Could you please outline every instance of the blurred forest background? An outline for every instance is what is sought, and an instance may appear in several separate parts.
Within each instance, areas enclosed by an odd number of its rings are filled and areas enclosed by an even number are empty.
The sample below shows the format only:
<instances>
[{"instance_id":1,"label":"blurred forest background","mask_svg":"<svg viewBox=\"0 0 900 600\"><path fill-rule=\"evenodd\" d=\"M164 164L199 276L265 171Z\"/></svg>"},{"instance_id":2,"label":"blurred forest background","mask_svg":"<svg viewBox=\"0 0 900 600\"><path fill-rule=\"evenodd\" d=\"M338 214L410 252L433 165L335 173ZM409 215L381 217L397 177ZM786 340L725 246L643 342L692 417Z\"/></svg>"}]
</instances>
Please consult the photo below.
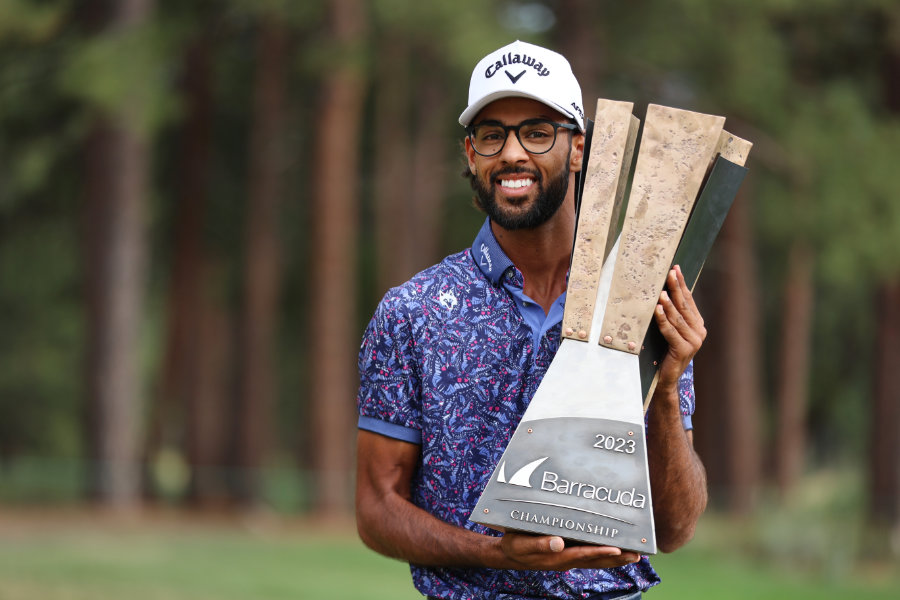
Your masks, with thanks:
<instances>
[{"instance_id":1,"label":"blurred forest background","mask_svg":"<svg viewBox=\"0 0 900 600\"><path fill-rule=\"evenodd\" d=\"M697 363L696 443L708 468L713 510L739 517L784 557L841 558L848 554L900 553L900 150L900 4L893 0L459 0L440 2L398 0L0 0L0 507L92 503L121 510L162 504L211 509L262 509L292 514L350 514L352 501L357 349L363 329L385 289L471 242L481 222L462 172L458 115L465 106L470 71L481 56L517 38L553 47L571 59L589 111L598 97L633 101L641 119L649 102L724 115L728 131L754 142L747 177L696 292L711 333Z\"/></svg>"}]
</instances>

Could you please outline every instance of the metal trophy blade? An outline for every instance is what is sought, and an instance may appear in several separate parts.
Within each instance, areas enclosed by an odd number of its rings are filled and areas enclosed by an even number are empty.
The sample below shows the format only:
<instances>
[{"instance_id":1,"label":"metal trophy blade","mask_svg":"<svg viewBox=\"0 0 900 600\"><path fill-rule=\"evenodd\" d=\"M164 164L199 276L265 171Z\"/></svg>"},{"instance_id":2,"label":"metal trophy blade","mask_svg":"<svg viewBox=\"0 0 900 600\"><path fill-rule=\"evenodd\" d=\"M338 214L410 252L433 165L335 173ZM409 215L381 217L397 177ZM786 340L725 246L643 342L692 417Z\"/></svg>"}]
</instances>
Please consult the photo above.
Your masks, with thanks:
<instances>
[{"instance_id":1,"label":"metal trophy blade","mask_svg":"<svg viewBox=\"0 0 900 600\"><path fill-rule=\"evenodd\" d=\"M597 108L569 278L561 344L547 372L485 488L470 518L493 528L555 535L585 543L615 546L645 554L657 553L644 427L644 400L646 395L639 356L660 293L700 189L716 155L722 152L724 118L654 105L648 109L621 234L616 238L617 220L628 179L638 123L632 112L632 104L600 99Z\"/></svg>"}]
</instances>

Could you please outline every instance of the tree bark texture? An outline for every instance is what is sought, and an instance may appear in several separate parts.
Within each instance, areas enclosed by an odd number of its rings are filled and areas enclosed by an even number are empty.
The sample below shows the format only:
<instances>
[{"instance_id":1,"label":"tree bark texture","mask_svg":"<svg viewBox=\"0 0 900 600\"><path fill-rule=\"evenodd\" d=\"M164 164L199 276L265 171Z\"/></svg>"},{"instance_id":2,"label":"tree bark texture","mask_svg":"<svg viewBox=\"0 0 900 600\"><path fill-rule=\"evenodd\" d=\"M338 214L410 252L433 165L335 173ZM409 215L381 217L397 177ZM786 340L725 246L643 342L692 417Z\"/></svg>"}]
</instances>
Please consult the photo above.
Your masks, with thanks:
<instances>
[{"instance_id":1,"label":"tree bark texture","mask_svg":"<svg viewBox=\"0 0 900 600\"><path fill-rule=\"evenodd\" d=\"M598 26L602 18L601 13L602 5L594 0L561 0L559 9L556 14L559 21L555 29L559 34L559 52L569 60L581 86L586 119L594 119L596 111L596 100L602 96L601 92L607 67L608 53L605 47L607 42L604 28Z\"/></svg>"},{"instance_id":2,"label":"tree bark texture","mask_svg":"<svg viewBox=\"0 0 900 600\"><path fill-rule=\"evenodd\" d=\"M144 453L146 465L150 465L163 446L181 447L195 432L186 429L185 414L197 393L197 370L203 350L200 344L198 321L201 314L200 297L205 285L203 231L208 193L211 119L210 50L206 36L200 36L186 49L181 86L186 108L186 115L181 135L177 173L177 196L174 221L174 248L167 306L167 332L160 376L155 402L150 407ZM144 491L152 497L154 490L151 470Z\"/></svg>"},{"instance_id":3,"label":"tree bark texture","mask_svg":"<svg viewBox=\"0 0 900 600\"><path fill-rule=\"evenodd\" d=\"M360 332L356 323L356 274L357 260L359 143L365 80L360 67L350 62L342 62L326 72L322 92L315 145L318 157L314 177L314 210L312 233L313 266L310 283L311 299L311 337L316 346L312 353L311 412L311 429L313 440L313 466L315 482L314 510L321 513L348 512L352 502L351 493L354 401L358 384L356 360ZM329 4L330 15L329 26L334 40L344 48L349 47L363 35L365 19L359 0L332 0Z\"/></svg>"},{"instance_id":4,"label":"tree bark texture","mask_svg":"<svg viewBox=\"0 0 900 600\"><path fill-rule=\"evenodd\" d=\"M279 212L284 195L286 88L288 52L288 35L283 25L271 17L263 20L257 36L257 70L254 88L253 119L250 144L250 184L245 233L245 256L243 282L243 304L240 332L239 387L237 435L238 469L237 492L241 501L248 504L258 503L261 493L261 470L273 436L273 413L277 391L275 376L275 357L281 283L281 253Z\"/></svg>"},{"instance_id":5,"label":"tree bark texture","mask_svg":"<svg viewBox=\"0 0 900 600\"><path fill-rule=\"evenodd\" d=\"M873 524L893 529L900 528L900 441L900 381L896 373L900 360L900 279L885 284L878 290L876 311L878 327L876 346L876 361L874 367L874 386L870 440L869 487L869 517Z\"/></svg>"},{"instance_id":6,"label":"tree bark texture","mask_svg":"<svg viewBox=\"0 0 900 600\"><path fill-rule=\"evenodd\" d=\"M417 103L419 107L415 119L415 131L413 140L411 213L411 245L408 250L405 268L408 277L440 260L441 218L448 178L456 173L449 173L447 165L452 163L446 141L449 134L447 130L448 98L444 83L444 73L439 66L440 62L425 51L416 53L425 57L425 63L430 67L419 75L420 87ZM460 127L456 139L462 138L463 134Z\"/></svg>"},{"instance_id":7,"label":"tree bark texture","mask_svg":"<svg viewBox=\"0 0 900 600\"><path fill-rule=\"evenodd\" d=\"M85 143L86 179L85 241L88 318L87 381L87 434L90 459L89 493L99 503L113 508L126 509L134 507L139 499L140 480L139 437L142 395L139 354L139 331L141 323L146 255L144 208L148 180L149 160L147 144L121 114L102 112L95 117ZM152 5L149 0L133 0L109 6L92 7L110 31L140 25L148 16Z\"/></svg>"},{"instance_id":8,"label":"tree bark texture","mask_svg":"<svg viewBox=\"0 0 900 600\"><path fill-rule=\"evenodd\" d=\"M726 330L725 367L728 382L720 401L727 404L725 427L726 432L725 447L729 493L728 509L737 515L749 513L755 504L760 482L762 458L762 442L761 342L760 301L756 293L760 289L754 256L750 211L747 203L750 196L746 191L751 182L747 181L732 208L721 233L723 257L726 270L723 292L723 325Z\"/></svg>"},{"instance_id":9,"label":"tree bark texture","mask_svg":"<svg viewBox=\"0 0 900 600\"><path fill-rule=\"evenodd\" d=\"M707 481L711 503L718 508L727 507L730 479L728 458L726 453L728 433L725 427L728 404L727 396L732 393L725 357L729 343L729 328L725 320L723 303L725 278L721 247L724 242L721 238L716 244L705 265L701 278L694 295L707 327L708 334L700 351L694 359L696 406L693 418L695 446L707 471Z\"/></svg>"},{"instance_id":10,"label":"tree bark texture","mask_svg":"<svg viewBox=\"0 0 900 600\"><path fill-rule=\"evenodd\" d=\"M812 335L812 319L814 308L814 261L812 251L804 241L796 240L790 248L781 321L776 399L776 429L774 458L776 483L780 493L787 494L796 484L804 469L808 436L807 431L807 412Z\"/></svg>"},{"instance_id":11,"label":"tree bark texture","mask_svg":"<svg viewBox=\"0 0 900 600\"><path fill-rule=\"evenodd\" d=\"M897 369L900 364L900 274L882 284L876 294L877 333L874 372L874 381L868 476L869 520L877 532L893 531L895 540L900 528L900 441L900 380L897 375ZM895 116L900 115L900 43L894 37L893 44L888 43L884 66L885 102L890 113ZM895 9L888 19L896 27L900 18L900 12ZM895 543L894 554L900 552Z\"/></svg>"},{"instance_id":12,"label":"tree bark texture","mask_svg":"<svg viewBox=\"0 0 900 600\"><path fill-rule=\"evenodd\" d=\"M188 403L186 449L191 474L187 498L195 507L225 506L231 501L227 469L228 447L227 433L231 430L234 416L229 409L233 383L230 366L234 364L233 316L221 291L224 285L213 285L223 277L218 274L225 271L225 266L206 256L202 270L205 285L200 294L196 331L200 352L195 364L197 370L193 377L195 381L194 392Z\"/></svg>"},{"instance_id":13,"label":"tree bark texture","mask_svg":"<svg viewBox=\"0 0 900 600\"><path fill-rule=\"evenodd\" d=\"M410 48L400 35L386 33L379 42L377 57L378 84L375 94L375 192L374 199L376 258L376 287L380 295L389 288L398 285L411 275L407 267L411 248L410 239L413 229L411 209L416 199L411 198L412 153L410 143L413 137L411 123L412 112Z\"/></svg>"}]
</instances>

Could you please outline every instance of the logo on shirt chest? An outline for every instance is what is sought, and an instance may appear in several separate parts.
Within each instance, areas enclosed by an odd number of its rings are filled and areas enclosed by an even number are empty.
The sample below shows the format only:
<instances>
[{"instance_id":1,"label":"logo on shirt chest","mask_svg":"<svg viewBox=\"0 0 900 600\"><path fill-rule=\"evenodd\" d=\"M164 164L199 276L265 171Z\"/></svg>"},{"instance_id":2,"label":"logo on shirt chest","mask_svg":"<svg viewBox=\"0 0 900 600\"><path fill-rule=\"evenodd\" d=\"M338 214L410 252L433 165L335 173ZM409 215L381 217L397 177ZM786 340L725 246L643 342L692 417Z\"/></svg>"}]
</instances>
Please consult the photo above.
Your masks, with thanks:
<instances>
[{"instance_id":1,"label":"logo on shirt chest","mask_svg":"<svg viewBox=\"0 0 900 600\"><path fill-rule=\"evenodd\" d=\"M438 297L438 302L445 308L449 310L453 310L458 304L458 300L455 293L451 290L440 291Z\"/></svg>"}]
</instances>

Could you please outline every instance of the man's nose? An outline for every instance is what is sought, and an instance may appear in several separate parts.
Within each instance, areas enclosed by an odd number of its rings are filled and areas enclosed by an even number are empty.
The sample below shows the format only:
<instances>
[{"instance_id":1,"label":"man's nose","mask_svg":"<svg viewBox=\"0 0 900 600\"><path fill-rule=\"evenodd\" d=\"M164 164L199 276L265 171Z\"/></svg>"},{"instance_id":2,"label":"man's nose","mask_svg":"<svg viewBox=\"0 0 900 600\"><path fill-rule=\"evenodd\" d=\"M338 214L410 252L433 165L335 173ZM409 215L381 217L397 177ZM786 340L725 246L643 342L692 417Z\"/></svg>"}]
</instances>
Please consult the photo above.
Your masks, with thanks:
<instances>
[{"instance_id":1,"label":"man's nose","mask_svg":"<svg viewBox=\"0 0 900 600\"><path fill-rule=\"evenodd\" d=\"M526 161L529 159L529 155L520 142L515 131L509 131L504 146L501 151L500 158L505 162L512 164Z\"/></svg>"}]
</instances>

